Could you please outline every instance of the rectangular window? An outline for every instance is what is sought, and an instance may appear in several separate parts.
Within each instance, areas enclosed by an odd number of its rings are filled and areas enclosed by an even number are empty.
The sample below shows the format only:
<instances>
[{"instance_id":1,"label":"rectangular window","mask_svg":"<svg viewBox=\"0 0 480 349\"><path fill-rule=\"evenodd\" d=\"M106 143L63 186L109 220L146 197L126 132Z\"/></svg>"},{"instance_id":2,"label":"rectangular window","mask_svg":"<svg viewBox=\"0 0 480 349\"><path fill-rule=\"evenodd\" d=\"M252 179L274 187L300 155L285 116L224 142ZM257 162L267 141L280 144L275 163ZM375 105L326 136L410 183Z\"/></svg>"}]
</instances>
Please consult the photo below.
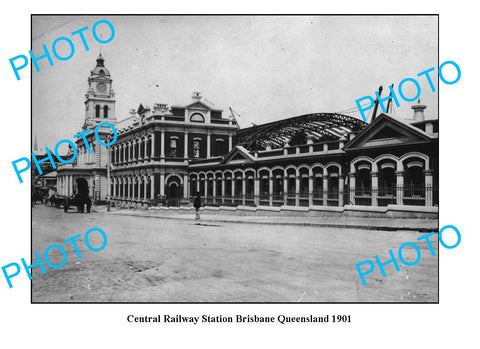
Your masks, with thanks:
<instances>
[{"instance_id":1,"label":"rectangular window","mask_svg":"<svg viewBox=\"0 0 480 349\"><path fill-rule=\"evenodd\" d=\"M177 155L177 145L178 141L177 138L170 138L170 156L172 157L176 157Z\"/></svg>"},{"instance_id":2,"label":"rectangular window","mask_svg":"<svg viewBox=\"0 0 480 349\"><path fill-rule=\"evenodd\" d=\"M200 156L200 140L195 139L193 143L193 157L195 158L199 158Z\"/></svg>"}]
</instances>

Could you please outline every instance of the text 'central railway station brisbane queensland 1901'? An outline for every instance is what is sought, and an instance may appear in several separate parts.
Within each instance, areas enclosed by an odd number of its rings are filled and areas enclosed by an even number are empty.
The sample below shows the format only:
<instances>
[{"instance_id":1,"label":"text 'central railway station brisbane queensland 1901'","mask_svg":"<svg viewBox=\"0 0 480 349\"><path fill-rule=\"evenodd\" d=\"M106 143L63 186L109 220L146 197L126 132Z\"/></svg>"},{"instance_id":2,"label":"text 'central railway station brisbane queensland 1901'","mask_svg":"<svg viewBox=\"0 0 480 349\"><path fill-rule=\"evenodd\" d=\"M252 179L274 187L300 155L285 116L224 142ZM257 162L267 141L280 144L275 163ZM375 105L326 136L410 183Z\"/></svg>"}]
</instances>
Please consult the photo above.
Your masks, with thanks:
<instances>
[{"instance_id":1,"label":"text 'central railway station brisbane queensland 1901'","mask_svg":"<svg viewBox=\"0 0 480 349\"><path fill-rule=\"evenodd\" d=\"M356 118L336 113L316 113L303 115L242 129L238 125L233 113L226 118L196 91L189 104L178 106L156 103L153 108L140 104L136 110L131 110L130 123L118 122L115 113L115 96L112 86L112 78L101 54L89 77L85 103L86 109L83 130L90 129L103 122L108 122L116 126L119 135L114 146L106 148L99 145L94 138L89 141L94 152L89 154L81 138L77 139L78 156L75 162L59 166L56 172L58 194L68 196L74 192L87 191L95 201L105 201L108 195L114 205L124 207L146 207L155 204L161 196L169 206L190 206L191 199L198 191L207 206L228 206L248 210L327 212L370 212L374 214L392 214L437 215L438 208L438 119L424 120L424 105L415 105L411 120L381 114L368 124ZM110 166L110 183L108 183L107 166Z\"/></svg>"}]
</instances>

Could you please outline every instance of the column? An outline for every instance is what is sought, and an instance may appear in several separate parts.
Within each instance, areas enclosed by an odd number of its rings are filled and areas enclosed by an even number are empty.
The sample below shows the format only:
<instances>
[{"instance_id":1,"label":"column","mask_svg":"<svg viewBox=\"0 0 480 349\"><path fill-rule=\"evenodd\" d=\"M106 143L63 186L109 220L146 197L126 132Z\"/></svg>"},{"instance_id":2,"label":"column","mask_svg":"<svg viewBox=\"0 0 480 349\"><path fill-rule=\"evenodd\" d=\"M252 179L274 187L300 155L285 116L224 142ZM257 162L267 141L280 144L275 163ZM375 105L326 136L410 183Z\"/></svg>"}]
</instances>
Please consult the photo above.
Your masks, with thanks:
<instances>
[{"instance_id":1,"label":"column","mask_svg":"<svg viewBox=\"0 0 480 349\"><path fill-rule=\"evenodd\" d=\"M234 203L235 193L235 185L236 179L234 174L232 174L231 187L232 199L232 203Z\"/></svg>"},{"instance_id":2,"label":"column","mask_svg":"<svg viewBox=\"0 0 480 349\"><path fill-rule=\"evenodd\" d=\"M228 140L229 144L228 148L229 152L232 150L232 136L230 133L229 136Z\"/></svg>"},{"instance_id":3,"label":"column","mask_svg":"<svg viewBox=\"0 0 480 349\"><path fill-rule=\"evenodd\" d=\"M207 156L205 157L210 158L211 156L211 131L209 130L207 130Z\"/></svg>"},{"instance_id":4,"label":"column","mask_svg":"<svg viewBox=\"0 0 480 349\"><path fill-rule=\"evenodd\" d=\"M161 133L160 146L161 154L160 152L161 162L163 162L165 161L165 132L162 128ZM160 189L162 192L162 187Z\"/></svg>"},{"instance_id":5,"label":"column","mask_svg":"<svg viewBox=\"0 0 480 349\"><path fill-rule=\"evenodd\" d=\"M196 186L196 192L200 192L200 177L201 176L197 175ZM196 194L197 193L193 194L196 195Z\"/></svg>"},{"instance_id":6,"label":"column","mask_svg":"<svg viewBox=\"0 0 480 349\"><path fill-rule=\"evenodd\" d=\"M260 186L260 182L259 184L260 179L257 174L256 176L255 174L254 183L254 202L257 207L259 204Z\"/></svg>"},{"instance_id":7,"label":"column","mask_svg":"<svg viewBox=\"0 0 480 349\"><path fill-rule=\"evenodd\" d=\"M117 194L116 189L116 185L117 181L116 177L114 177L112 178L113 184L113 197L116 197Z\"/></svg>"},{"instance_id":8,"label":"column","mask_svg":"<svg viewBox=\"0 0 480 349\"><path fill-rule=\"evenodd\" d=\"M344 176L340 174L339 175L339 207L343 207L344 205Z\"/></svg>"},{"instance_id":9,"label":"column","mask_svg":"<svg viewBox=\"0 0 480 349\"><path fill-rule=\"evenodd\" d=\"M104 151L100 145L98 144L94 144L95 146L95 165L96 167L100 167L101 165L101 155L102 151Z\"/></svg>"},{"instance_id":10,"label":"column","mask_svg":"<svg viewBox=\"0 0 480 349\"><path fill-rule=\"evenodd\" d=\"M217 179L215 175L214 174L213 181L213 201L214 205L216 202L216 191L217 191L216 187L217 183Z\"/></svg>"},{"instance_id":11,"label":"column","mask_svg":"<svg viewBox=\"0 0 480 349\"><path fill-rule=\"evenodd\" d=\"M223 173L222 175L221 182L221 186L222 204L224 204L225 192L225 180L223 176Z\"/></svg>"},{"instance_id":12,"label":"column","mask_svg":"<svg viewBox=\"0 0 480 349\"><path fill-rule=\"evenodd\" d=\"M309 206L313 206L313 176L311 173L309 176L308 197L309 197Z\"/></svg>"},{"instance_id":13,"label":"column","mask_svg":"<svg viewBox=\"0 0 480 349\"><path fill-rule=\"evenodd\" d=\"M73 178L70 174L69 179L69 194L67 195L72 195L73 193Z\"/></svg>"},{"instance_id":14,"label":"column","mask_svg":"<svg viewBox=\"0 0 480 349\"><path fill-rule=\"evenodd\" d=\"M155 188L154 173L150 174L150 197L151 199L155 199L154 192L155 194ZM152 141L153 143L153 138ZM152 155L153 157L153 152Z\"/></svg>"},{"instance_id":15,"label":"column","mask_svg":"<svg viewBox=\"0 0 480 349\"><path fill-rule=\"evenodd\" d=\"M204 188L205 198L205 202L208 196L208 177L209 176L205 175Z\"/></svg>"},{"instance_id":16,"label":"column","mask_svg":"<svg viewBox=\"0 0 480 349\"><path fill-rule=\"evenodd\" d=\"M94 196L95 200L101 200L101 182L100 175L98 174L95 175L95 179ZM98 147L99 149L101 148L99 147Z\"/></svg>"},{"instance_id":17,"label":"column","mask_svg":"<svg viewBox=\"0 0 480 349\"><path fill-rule=\"evenodd\" d=\"M126 154L126 144L124 144L126 143L122 144L122 149L123 155L122 159L123 159L122 163L124 164L127 163Z\"/></svg>"},{"instance_id":18,"label":"column","mask_svg":"<svg viewBox=\"0 0 480 349\"><path fill-rule=\"evenodd\" d=\"M399 205L403 205L403 197L404 175L403 171L396 171L396 204Z\"/></svg>"},{"instance_id":19,"label":"column","mask_svg":"<svg viewBox=\"0 0 480 349\"><path fill-rule=\"evenodd\" d=\"M162 173L160 175L160 195L163 196L165 195L165 175L166 174Z\"/></svg>"},{"instance_id":20,"label":"column","mask_svg":"<svg viewBox=\"0 0 480 349\"><path fill-rule=\"evenodd\" d=\"M378 199L377 201L378 193L378 174L377 172L373 172L371 173L372 181L372 191L371 198L372 196L372 201L371 205L374 206L378 206Z\"/></svg>"},{"instance_id":21,"label":"column","mask_svg":"<svg viewBox=\"0 0 480 349\"><path fill-rule=\"evenodd\" d=\"M244 174L242 178L242 205L245 206L246 202L245 203L246 191L246 181L247 179Z\"/></svg>"},{"instance_id":22,"label":"column","mask_svg":"<svg viewBox=\"0 0 480 349\"><path fill-rule=\"evenodd\" d=\"M432 170L426 170L424 171L425 175L425 199L426 197L425 205L428 206L433 206L433 175Z\"/></svg>"},{"instance_id":23,"label":"column","mask_svg":"<svg viewBox=\"0 0 480 349\"><path fill-rule=\"evenodd\" d=\"M274 174L270 173L269 178L269 206L273 206L273 175Z\"/></svg>"},{"instance_id":24,"label":"column","mask_svg":"<svg viewBox=\"0 0 480 349\"><path fill-rule=\"evenodd\" d=\"M137 195L136 199L140 199L141 195L140 196L141 188L141 178L139 177L137 177Z\"/></svg>"},{"instance_id":25,"label":"column","mask_svg":"<svg viewBox=\"0 0 480 349\"><path fill-rule=\"evenodd\" d=\"M124 188L123 193L124 191L124 197L126 198L130 198L131 196L131 191L130 187L131 182L131 178L129 177L125 178L124 176L123 182Z\"/></svg>"},{"instance_id":26,"label":"column","mask_svg":"<svg viewBox=\"0 0 480 349\"><path fill-rule=\"evenodd\" d=\"M295 206L300 206L300 202L299 198L300 192L300 177L298 172L295 178Z\"/></svg>"},{"instance_id":27,"label":"column","mask_svg":"<svg viewBox=\"0 0 480 349\"><path fill-rule=\"evenodd\" d=\"M155 145L155 134L156 133L152 132L151 137L151 158L153 158L155 154L154 155ZM152 182L152 186L153 188L153 184Z\"/></svg>"},{"instance_id":28,"label":"column","mask_svg":"<svg viewBox=\"0 0 480 349\"><path fill-rule=\"evenodd\" d=\"M189 180L188 174L184 174L183 179L183 195L184 199L188 199L189 195L188 193L190 185Z\"/></svg>"},{"instance_id":29,"label":"column","mask_svg":"<svg viewBox=\"0 0 480 349\"><path fill-rule=\"evenodd\" d=\"M328 174L326 169L324 169L323 174L322 181L323 179L323 206L327 206L328 204L327 199L328 201Z\"/></svg>"},{"instance_id":30,"label":"column","mask_svg":"<svg viewBox=\"0 0 480 349\"><path fill-rule=\"evenodd\" d=\"M355 178L355 173L350 173L350 177L349 181L350 185L350 189L349 204L355 205L355 183L356 185Z\"/></svg>"},{"instance_id":31,"label":"column","mask_svg":"<svg viewBox=\"0 0 480 349\"><path fill-rule=\"evenodd\" d=\"M286 173L284 173L283 180L283 187L284 201L284 205L287 205L288 203L288 178Z\"/></svg>"},{"instance_id":32,"label":"column","mask_svg":"<svg viewBox=\"0 0 480 349\"><path fill-rule=\"evenodd\" d=\"M188 151L189 147L188 149L188 130L185 130L184 137L184 158L187 159L189 158Z\"/></svg>"},{"instance_id":33,"label":"column","mask_svg":"<svg viewBox=\"0 0 480 349\"><path fill-rule=\"evenodd\" d=\"M147 159L148 158L147 155L148 142L148 138L146 137L145 136L144 149L144 159Z\"/></svg>"},{"instance_id":34,"label":"column","mask_svg":"<svg viewBox=\"0 0 480 349\"><path fill-rule=\"evenodd\" d=\"M133 177L131 177L130 194L130 199L133 200L134 200L135 196L135 178Z\"/></svg>"},{"instance_id":35,"label":"column","mask_svg":"<svg viewBox=\"0 0 480 349\"><path fill-rule=\"evenodd\" d=\"M146 174L143 178L144 184L144 189L143 200L146 201L147 199L147 178Z\"/></svg>"}]
</instances>

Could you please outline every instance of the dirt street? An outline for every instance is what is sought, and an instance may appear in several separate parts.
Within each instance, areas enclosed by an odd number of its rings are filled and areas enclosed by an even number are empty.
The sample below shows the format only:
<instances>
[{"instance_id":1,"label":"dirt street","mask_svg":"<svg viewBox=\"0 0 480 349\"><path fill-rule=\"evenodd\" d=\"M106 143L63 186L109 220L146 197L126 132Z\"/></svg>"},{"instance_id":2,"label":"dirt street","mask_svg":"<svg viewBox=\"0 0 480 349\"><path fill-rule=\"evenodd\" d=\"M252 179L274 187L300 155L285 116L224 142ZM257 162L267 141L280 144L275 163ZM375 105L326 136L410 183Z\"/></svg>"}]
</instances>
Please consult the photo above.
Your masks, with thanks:
<instances>
[{"instance_id":1,"label":"dirt street","mask_svg":"<svg viewBox=\"0 0 480 349\"><path fill-rule=\"evenodd\" d=\"M190 217L180 220L124 216L101 213L84 214L66 213L59 209L38 205L33 208L33 251L38 251L42 257L46 248L53 244L63 245L62 241L77 234L83 235L77 241L82 257L79 261L71 243L65 245L69 261L62 268L54 270L46 266L47 273L43 275L37 266L33 270L32 302L436 302L438 290L438 256L432 257L425 242L418 243L422 253L420 263L410 267L400 264L401 272L396 272L392 264L385 266L387 277L383 278L377 266L374 272L366 277L367 285L363 286L354 264L378 255L383 262L389 260L388 249L392 249L396 255L401 244L410 241L414 242L422 234L409 231L382 231L254 224L196 222ZM104 250L97 252L90 251L84 244L85 231L97 226L106 232L109 242ZM63 256L57 249L48 254L53 263L60 264ZM417 253L406 247L403 257L412 262ZM99 247L102 242L99 234L92 233L91 245ZM437 235L431 239L437 252Z\"/></svg>"}]
</instances>

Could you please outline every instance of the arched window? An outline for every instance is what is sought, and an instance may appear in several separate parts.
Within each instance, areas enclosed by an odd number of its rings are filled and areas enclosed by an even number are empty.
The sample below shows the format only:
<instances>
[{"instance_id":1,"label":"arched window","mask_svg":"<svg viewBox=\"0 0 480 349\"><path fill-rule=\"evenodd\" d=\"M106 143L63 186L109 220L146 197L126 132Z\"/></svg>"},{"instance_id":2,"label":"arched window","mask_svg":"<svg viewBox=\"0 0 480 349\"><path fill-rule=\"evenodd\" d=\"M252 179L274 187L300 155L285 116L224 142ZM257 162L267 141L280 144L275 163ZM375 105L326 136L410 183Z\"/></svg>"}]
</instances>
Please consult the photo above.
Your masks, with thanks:
<instances>
[{"instance_id":1,"label":"arched window","mask_svg":"<svg viewBox=\"0 0 480 349\"><path fill-rule=\"evenodd\" d=\"M192 122L198 122L202 123L206 121L205 120L202 114L198 113L196 113L191 115L190 120Z\"/></svg>"},{"instance_id":2,"label":"arched window","mask_svg":"<svg viewBox=\"0 0 480 349\"><path fill-rule=\"evenodd\" d=\"M307 168L301 168L300 171L300 197L308 197L309 193L309 173Z\"/></svg>"},{"instance_id":3,"label":"arched window","mask_svg":"<svg viewBox=\"0 0 480 349\"><path fill-rule=\"evenodd\" d=\"M143 159L145 154L144 151L145 149L143 137L141 140L140 138L139 148L140 146L140 158L142 158Z\"/></svg>"},{"instance_id":4,"label":"arched window","mask_svg":"<svg viewBox=\"0 0 480 349\"><path fill-rule=\"evenodd\" d=\"M108 106L105 105L103 109L104 109L104 118L108 118Z\"/></svg>"},{"instance_id":5,"label":"arched window","mask_svg":"<svg viewBox=\"0 0 480 349\"><path fill-rule=\"evenodd\" d=\"M355 182L356 180L355 189L355 193L354 204L357 205L368 205L368 206L372 204L372 185L371 164L363 162L357 165L355 176Z\"/></svg>"},{"instance_id":6,"label":"arched window","mask_svg":"<svg viewBox=\"0 0 480 349\"><path fill-rule=\"evenodd\" d=\"M424 165L424 161L411 161L406 164L404 174L404 204L409 205L425 205L425 184Z\"/></svg>"},{"instance_id":7,"label":"arched window","mask_svg":"<svg viewBox=\"0 0 480 349\"><path fill-rule=\"evenodd\" d=\"M314 205L323 205L323 168L319 167L314 167L313 170L313 201Z\"/></svg>"},{"instance_id":8,"label":"arched window","mask_svg":"<svg viewBox=\"0 0 480 349\"><path fill-rule=\"evenodd\" d=\"M152 154L151 153L151 146L152 142L151 138L148 138L147 143L147 152L146 156L149 158L150 158Z\"/></svg>"},{"instance_id":9,"label":"arched window","mask_svg":"<svg viewBox=\"0 0 480 349\"><path fill-rule=\"evenodd\" d=\"M396 194L397 190L396 185L396 163L386 160L383 162L378 164L378 206L385 206L389 204L396 204Z\"/></svg>"},{"instance_id":10,"label":"arched window","mask_svg":"<svg viewBox=\"0 0 480 349\"><path fill-rule=\"evenodd\" d=\"M96 105L95 108L95 117L100 118L100 105Z\"/></svg>"}]
</instances>

